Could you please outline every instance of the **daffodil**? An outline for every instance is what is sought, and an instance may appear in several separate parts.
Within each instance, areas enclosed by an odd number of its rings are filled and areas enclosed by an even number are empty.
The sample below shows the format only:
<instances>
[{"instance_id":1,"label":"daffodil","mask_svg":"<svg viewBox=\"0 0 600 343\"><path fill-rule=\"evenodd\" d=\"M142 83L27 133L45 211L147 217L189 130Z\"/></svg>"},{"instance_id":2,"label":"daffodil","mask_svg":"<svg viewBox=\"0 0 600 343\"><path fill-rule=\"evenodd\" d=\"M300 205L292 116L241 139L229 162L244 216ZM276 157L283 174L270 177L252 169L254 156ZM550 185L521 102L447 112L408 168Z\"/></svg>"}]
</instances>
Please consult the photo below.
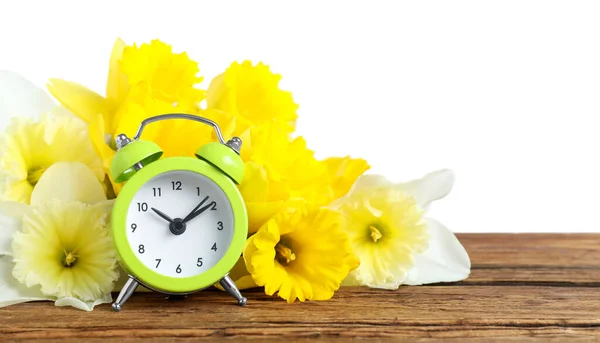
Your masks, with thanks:
<instances>
[{"instance_id":1,"label":"daffodil","mask_svg":"<svg viewBox=\"0 0 600 343\"><path fill-rule=\"evenodd\" d=\"M135 45L124 48L120 66L123 73L127 78L129 85L148 83L149 87L158 99L168 103L185 103L193 107L204 99L205 91L195 88L196 85L202 82L203 78L196 75L199 71L198 64L190 59L186 53L175 54L170 46L158 40L154 40L149 44Z\"/></svg>"},{"instance_id":2,"label":"daffodil","mask_svg":"<svg viewBox=\"0 0 600 343\"><path fill-rule=\"evenodd\" d=\"M361 176L349 194L335 202L332 206L340 211L346 219L344 227L348 235L353 251L360 260L360 266L350 274L344 284L351 285L364 285L377 288L396 289L402 284L415 285L427 283L459 281L468 277L470 270L470 261L467 253L451 231L435 220L425 217L426 211L430 203L447 195L451 190L455 174L448 170L443 170L426 175L421 179L406 183L394 184L381 176L373 175Z\"/></svg>"},{"instance_id":3,"label":"daffodil","mask_svg":"<svg viewBox=\"0 0 600 343\"><path fill-rule=\"evenodd\" d=\"M74 161L84 163L94 174L98 181L104 181L104 173L101 161L95 153L87 134L85 124L77 118L69 114L61 114L55 113L51 115L44 115L38 120L27 118L15 118L7 128L6 133L2 136L0 146L0 196L2 200L11 200L28 204L34 187L47 169L57 162L64 161Z\"/></svg>"},{"instance_id":4,"label":"daffodil","mask_svg":"<svg viewBox=\"0 0 600 343\"><path fill-rule=\"evenodd\" d=\"M271 122L253 128L245 132L242 136L244 143L241 156L245 163L246 171L245 178L240 186L240 190L245 200L249 215L249 229L250 233L256 232L267 220L282 208L289 199L303 199L315 205L327 205L347 192L355 181L370 166L363 160L346 157L340 158L332 158L320 161L314 157L314 152L307 148L305 140L301 137L291 139L284 129L285 123Z\"/></svg>"},{"instance_id":5,"label":"daffodil","mask_svg":"<svg viewBox=\"0 0 600 343\"><path fill-rule=\"evenodd\" d=\"M13 72L0 70L0 131L4 131L6 127L10 124L12 117L20 117L37 118L41 115L49 113L57 106L52 99L43 90L24 78L20 75Z\"/></svg>"},{"instance_id":6,"label":"daffodil","mask_svg":"<svg viewBox=\"0 0 600 343\"><path fill-rule=\"evenodd\" d=\"M89 134L95 149L102 158L105 171L108 170L116 149L114 139L116 135L122 133L133 136L142 120L155 115L174 112L189 112L196 111L197 103L204 99L204 91L194 88L203 79L197 76L198 64L190 59L185 53L175 54L169 45L154 39L150 44L127 46L120 38L115 44L111 53L106 93L104 97L78 84L58 79L51 79L48 87L51 93L67 108L89 124ZM167 122L152 124L144 133L143 139L154 140L169 137L168 133L173 131L178 124ZM184 153L163 146L167 157Z\"/></svg>"},{"instance_id":7,"label":"daffodil","mask_svg":"<svg viewBox=\"0 0 600 343\"><path fill-rule=\"evenodd\" d=\"M87 166L78 162L59 162L50 167L40 179L33 192L31 206L13 202L0 202L0 221L3 225L0 239L0 307L20 302L35 300L53 300L57 306L72 306L85 310L92 310L95 305L111 301L111 291L119 275L116 262L117 258L108 229L112 201L107 201L101 184Z\"/></svg>"},{"instance_id":8,"label":"daffodil","mask_svg":"<svg viewBox=\"0 0 600 343\"><path fill-rule=\"evenodd\" d=\"M284 125L280 127L289 133L294 130L298 106L293 100L291 93L280 89L279 84L281 76L270 71L269 67L261 63L254 65L248 60L241 63L233 62L226 71L212 80L207 91L207 108L221 110L234 117L237 122L236 135L240 134L247 129L271 121L278 121Z\"/></svg>"},{"instance_id":9,"label":"daffodil","mask_svg":"<svg viewBox=\"0 0 600 343\"><path fill-rule=\"evenodd\" d=\"M343 219L339 213L328 209L316 207L300 202L295 202L293 207L286 207L272 218L252 236L248 240L243 255L248 271L257 285L265 287L266 294L271 295L275 294L291 303L297 299L301 301L310 300L325 300L330 299L351 270L357 267L358 261L351 251L347 236L341 227Z\"/></svg>"}]
</instances>

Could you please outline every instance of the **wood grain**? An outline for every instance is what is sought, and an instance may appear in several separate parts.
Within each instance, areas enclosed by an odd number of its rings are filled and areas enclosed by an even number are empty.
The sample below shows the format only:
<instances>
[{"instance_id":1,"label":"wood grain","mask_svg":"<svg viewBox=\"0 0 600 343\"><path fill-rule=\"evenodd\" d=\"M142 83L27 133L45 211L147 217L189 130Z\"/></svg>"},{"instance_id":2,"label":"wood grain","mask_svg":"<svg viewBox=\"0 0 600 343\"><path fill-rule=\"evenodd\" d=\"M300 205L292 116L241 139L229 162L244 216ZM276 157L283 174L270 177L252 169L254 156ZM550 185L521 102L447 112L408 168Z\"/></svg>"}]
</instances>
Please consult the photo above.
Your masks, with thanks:
<instances>
[{"instance_id":1,"label":"wood grain","mask_svg":"<svg viewBox=\"0 0 600 343\"><path fill-rule=\"evenodd\" d=\"M287 304L277 298L267 296L257 290L245 292L249 300L247 308L238 308L229 296L217 290L209 290L180 299L167 300L164 296L154 293L135 294L121 313L113 313L106 304L89 313L67 308L56 308L49 302L22 304L0 309L0 341L43 338L48 341L86 340L93 341L105 339L123 341L185 341L203 339L214 339L271 341L275 339L292 341L313 338L335 342L357 338L367 338L379 341L412 342L432 342L440 339L463 342L478 341L546 342L559 341L579 342L600 341L600 235L568 235L522 234L516 235L468 234L458 236L471 256L473 267L472 277L460 283L399 288L396 292L361 288L343 288L331 301Z\"/></svg>"}]
</instances>

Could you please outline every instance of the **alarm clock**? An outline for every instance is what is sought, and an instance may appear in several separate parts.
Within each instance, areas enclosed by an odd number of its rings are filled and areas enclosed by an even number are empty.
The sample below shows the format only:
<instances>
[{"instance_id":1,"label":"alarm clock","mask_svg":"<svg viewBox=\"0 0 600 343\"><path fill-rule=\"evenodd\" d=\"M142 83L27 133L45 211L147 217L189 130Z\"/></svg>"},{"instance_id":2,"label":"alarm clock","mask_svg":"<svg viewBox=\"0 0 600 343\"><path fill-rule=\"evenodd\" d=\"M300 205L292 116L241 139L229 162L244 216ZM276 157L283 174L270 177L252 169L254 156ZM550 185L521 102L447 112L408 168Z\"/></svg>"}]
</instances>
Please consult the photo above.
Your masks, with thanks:
<instances>
[{"instance_id":1,"label":"alarm clock","mask_svg":"<svg viewBox=\"0 0 600 343\"><path fill-rule=\"evenodd\" d=\"M118 195L113 207L111 231L119 258L119 262L129 277L111 308L118 312L140 284L155 291L171 295L183 295L196 292L218 283L243 306L247 303L228 274L241 255L248 232L248 218L243 199L236 185L243 181L244 165L239 155L242 142L237 136L225 142L218 125L209 119L189 114L174 113L155 116L142 121L133 139L121 133L115 138L118 151L110 164L110 175L116 183L126 183ZM198 148L194 157L172 157L160 159L163 153L155 142L139 140L144 129L150 123L169 119L185 119L199 122L212 126L218 140Z\"/></svg>"}]
</instances>

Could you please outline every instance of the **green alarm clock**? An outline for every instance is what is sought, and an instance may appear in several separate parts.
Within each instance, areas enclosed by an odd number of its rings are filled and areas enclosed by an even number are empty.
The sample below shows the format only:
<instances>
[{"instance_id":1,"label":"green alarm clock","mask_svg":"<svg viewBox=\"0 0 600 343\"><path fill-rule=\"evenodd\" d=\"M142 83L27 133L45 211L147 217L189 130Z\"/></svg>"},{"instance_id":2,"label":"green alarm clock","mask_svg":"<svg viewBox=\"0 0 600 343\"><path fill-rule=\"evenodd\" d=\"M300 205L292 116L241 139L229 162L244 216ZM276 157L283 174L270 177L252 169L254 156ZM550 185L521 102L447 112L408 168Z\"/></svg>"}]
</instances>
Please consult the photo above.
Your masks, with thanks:
<instances>
[{"instance_id":1,"label":"green alarm clock","mask_svg":"<svg viewBox=\"0 0 600 343\"><path fill-rule=\"evenodd\" d=\"M243 199L236 185L243 181L244 165L239 155L242 141L235 136L226 143L217 124L208 119L188 114L173 113L156 116L142 121L133 140L120 133L116 138L117 152L110 166L110 176L118 183L127 182L118 195L112 211L112 234L122 267L129 274L129 278L111 308L118 312L140 284L152 290L171 295L181 295L196 292L218 283L237 300L239 305L245 305L246 301L228 275L241 255L248 232L248 218ZM186 119L200 122L214 127L219 142L211 142L199 148L194 157L173 157L161 159L163 152L155 142L139 140L144 128L150 123L168 119Z\"/></svg>"}]
</instances>

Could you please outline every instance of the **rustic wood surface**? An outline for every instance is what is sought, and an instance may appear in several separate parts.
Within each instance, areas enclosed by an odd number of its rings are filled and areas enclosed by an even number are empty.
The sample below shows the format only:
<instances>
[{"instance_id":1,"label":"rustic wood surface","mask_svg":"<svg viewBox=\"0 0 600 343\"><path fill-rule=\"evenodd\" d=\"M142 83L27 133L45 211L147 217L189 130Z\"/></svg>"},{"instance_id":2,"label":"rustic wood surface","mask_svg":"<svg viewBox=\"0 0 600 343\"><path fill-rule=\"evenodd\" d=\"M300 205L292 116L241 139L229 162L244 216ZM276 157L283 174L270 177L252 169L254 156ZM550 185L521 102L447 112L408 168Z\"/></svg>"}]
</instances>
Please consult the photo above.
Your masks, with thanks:
<instances>
[{"instance_id":1,"label":"rustic wood surface","mask_svg":"<svg viewBox=\"0 0 600 343\"><path fill-rule=\"evenodd\" d=\"M355 338L372 339L376 341L417 342L452 341L467 342L483 340L491 342L579 342L600 341L600 235L590 234L460 234L459 238L469 253L473 264L471 278L461 283L399 288L396 292L360 288L341 289L331 301L288 304L275 297L269 297L258 291L244 292L249 300L247 308L238 308L229 296L217 290L204 291L183 299L169 300L157 293L136 293L120 313L111 312L109 305L103 305L88 313L69 308L56 308L49 302L22 304L0 309L0 341L23 339L44 339L48 341L95 341L105 339L113 341L183 341L203 339L247 340L270 341L276 339L292 341L316 338L326 341L338 341Z\"/></svg>"}]
</instances>

